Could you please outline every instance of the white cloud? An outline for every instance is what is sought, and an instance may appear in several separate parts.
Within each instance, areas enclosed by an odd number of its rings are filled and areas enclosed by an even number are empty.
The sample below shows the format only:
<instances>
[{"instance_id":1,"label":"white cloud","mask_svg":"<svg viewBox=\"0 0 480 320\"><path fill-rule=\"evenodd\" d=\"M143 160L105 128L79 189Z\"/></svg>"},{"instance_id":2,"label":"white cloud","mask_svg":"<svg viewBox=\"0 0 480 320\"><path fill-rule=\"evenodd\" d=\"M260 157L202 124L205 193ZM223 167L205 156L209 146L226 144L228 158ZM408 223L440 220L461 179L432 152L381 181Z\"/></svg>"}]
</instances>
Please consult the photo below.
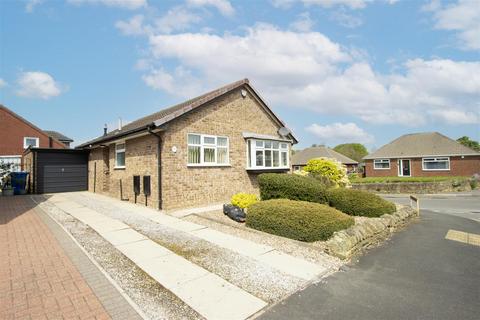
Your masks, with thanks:
<instances>
[{"instance_id":1,"label":"white cloud","mask_svg":"<svg viewBox=\"0 0 480 320\"><path fill-rule=\"evenodd\" d=\"M290 28L291 28L300 32L306 32L311 31L311 30L315 23L311 18L309 13L307 12L301 13L303 14L298 15L296 20L290 24Z\"/></svg>"},{"instance_id":2,"label":"white cloud","mask_svg":"<svg viewBox=\"0 0 480 320\"><path fill-rule=\"evenodd\" d=\"M369 144L373 142L374 140L373 136L369 134L364 130L356 125L357 124L351 122L347 123L342 123L336 122L336 123L325 125L313 124L309 126L304 130L311 133L322 142L348 143L362 143Z\"/></svg>"},{"instance_id":3,"label":"white cloud","mask_svg":"<svg viewBox=\"0 0 480 320\"><path fill-rule=\"evenodd\" d=\"M32 98L36 98L47 99L60 95L62 91L59 84L54 80L52 76L47 73L41 72L23 72L20 76L17 82L19 86L19 88L16 93L20 96Z\"/></svg>"},{"instance_id":4,"label":"white cloud","mask_svg":"<svg viewBox=\"0 0 480 320\"><path fill-rule=\"evenodd\" d=\"M453 109L454 110L435 110L431 112L431 115L441 121L448 124L480 124L480 112L475 113L473 112L466 112L461 110L457 110Z\"/></svg>"},{"instance_id":5,"label":"white cloud","mask_svg":"<svg viewBox=\"0 0 480 320\"><path fill-rule=\"evenodd\" d=\"M147 6L147 0L67 0L68 3L76 5L91 4L99 4L104 5L110 7L114 7L132 10L138 9Z\"/></svg>"},{"instance_id":6,"label":"white cloud","mask_svg":"<svg viewBox=\"0 0 480 320\"><path fill-rule=\"evenodd\" d=\"M454 31L456 34L462 48L469 50L480 50L480 4L478 0L459 0L457 3L443 6L437 1L433 1L429 4L423 7L424 10L433 12L433 16L435 21L435 29Z\"/></svg>"},{"instance_id":7,"label":"white cloud","mask_svg":"<svg viewBox=\"0 0 480 320\"><path fill-rule=\"evenodd\" d=\"M374 124L400 124L410 126L417 126L436 121L450 121L439 111L460 110L467 115L478 114L480 95L480 62L467 62L438 59L427 60L419 59L408 60L394 69L394 73L386 74L377 73L362 55L358 55L356 51L347 49L318 32L298 32L280 29L271 25L259 24L240 34L226 33L222 35L203 33L153 34L148 37L150 55L141 63L144 82L152 88L187 98L232 81L248 77L272 105L337 116L346 115ZM452 118L449 123L460 124L458 114L456 120Z\"/></svg>"},{"instance_id":8,"label":"white cloud","mask_svg":"<svg viewBox=\"0 0 480 320\"><path fill-rule=\"evenodd\" d=\"M4 79L0 78L0 89L8 85L7 84L7 83Z\"/></svg>"},{"instance_id":9,"label":"white cloud","mask_svg":"<svg viewBox=\"0 0 480 320\"><path fill-rule=\"evenodd\" d=\"M294 4L300 2L307 6L320 6L324 8L342 7L352 9L364 9L367 5L375 2L375 0L271 0L272 6L279 8L286 9L290 8ZM392 5L398 2L398 0L384 0L376 2L383 2Z\"/></svg>"},{"instance_id":10,"label":"white cloud","mask_svg":"<svg viewBox=\"0 0 480 320\"><path fill-rule=\"evenodd\" d=\"M27 0L26 3L25 8L26 12L30 13L34 11L35 6L36 6L42 3L44 1L42 0Z\"/></svg>"},{"instance_id":11,"label":"white cloud","mask_svg":"<svg viewBox=\"0 0 480 320\"><path fill-rule=\"evenodd\" d=\"M228 0L187 0L187 3L192 6L202 7L203 6L211 6L216 8L222 15L226 16L230 16L234 15L235 11L235 10L231 4Z\"/></svg>"},{"instance_id":12,"label":"white cloud","mask_svg":"<svg viewBox=\"0 0 480 320\"><path fill-rule=\"evenodd\" d=\"M144 35L147 31L147 30L143 23L144 21L144 16L142 15L136 15L127 21L116 21L115 26L125 35Z\"/></svg>"},{"instance_id":13,"label":"white cloud","mask_svg":"<svg viewBox=\"0 0 480 320\"><path fill-rule=\"evenodd\" d=\"M162 33L169 33L173 31L180 30L184 30L189 28L193 24L201 21L201 18L197 15L189 11L182 7L175 7L167 11L165 15L155 20L155 26L158 31Z\"/></svg>"},{"instance_id":14,"label":"white cloud","mask_svg":"<svg viewBox=\"0 0 480 320\"><path fill-rule=\"evenodd\" d=\"M356 16L346 13L346 11L342 9L335 11L330 15L330 18L334 21L335 21L342 26L349 28L355 28L363 24L363 20L360 18Z\"/></svg>"}]
</instances>

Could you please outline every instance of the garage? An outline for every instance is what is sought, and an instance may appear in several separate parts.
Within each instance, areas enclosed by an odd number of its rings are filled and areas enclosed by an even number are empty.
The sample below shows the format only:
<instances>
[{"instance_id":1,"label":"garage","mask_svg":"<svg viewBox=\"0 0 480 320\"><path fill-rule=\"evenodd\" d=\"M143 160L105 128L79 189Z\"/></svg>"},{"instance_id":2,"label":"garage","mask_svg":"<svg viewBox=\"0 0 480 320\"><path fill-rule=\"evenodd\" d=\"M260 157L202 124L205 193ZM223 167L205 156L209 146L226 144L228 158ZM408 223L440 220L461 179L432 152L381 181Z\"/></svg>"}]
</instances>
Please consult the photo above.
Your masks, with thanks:
<instances>
[{"instance_id":1,"label":"garage","mask_svg":"<svg viewBox=\"0 0 480 320\"><path fill-rule=\"evenodd\" d=\"M88 153L82 150L66 149L54 149L32 148L27 150L23 157L23 164L24 170L30 173L28 180L28 188L30 193L51 193L60 192L83 191L88 190Z\"/></svg>"}]
</instances>

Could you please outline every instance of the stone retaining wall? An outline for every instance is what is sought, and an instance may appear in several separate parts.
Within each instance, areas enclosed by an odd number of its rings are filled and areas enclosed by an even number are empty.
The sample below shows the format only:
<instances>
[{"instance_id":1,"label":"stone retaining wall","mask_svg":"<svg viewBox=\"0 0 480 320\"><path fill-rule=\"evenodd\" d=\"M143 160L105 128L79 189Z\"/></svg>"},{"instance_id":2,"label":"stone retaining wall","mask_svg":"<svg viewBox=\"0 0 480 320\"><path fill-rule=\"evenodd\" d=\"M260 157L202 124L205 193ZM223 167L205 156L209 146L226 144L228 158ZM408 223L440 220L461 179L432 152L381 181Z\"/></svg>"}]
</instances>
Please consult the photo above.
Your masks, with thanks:
<instances>
[{"instance_id":1,"label":"stone retaining wall","mask_svg":"<svg viewBox=\"0 0 480 320\"><path fill-rule=\"evenodd\" d=\"M362 183L352 184L352 189L362 190L377 193L393 193L422 194L439 193L458 192L471 191L470 182L466 179L464 180L454 180L435 182L403 182L381 183Z\"/></svg>"},{"instance_id":2,"label":"stone retaining wall","mask_svg":"<svg viewBox=\"0 0 480 320\"><path fill-rule=\"evenodd\" d=\"M397 205L397 211L393 214L387 214L377 218L355 217L355 225L345 230L334 233L333 237L326 242L326 252L342 259L347 259L362 249L378 242L383 239L387 238L395 229L402 226L411 218L417 216L417 211L407 206Z\"/></svg>"}]
</instances>

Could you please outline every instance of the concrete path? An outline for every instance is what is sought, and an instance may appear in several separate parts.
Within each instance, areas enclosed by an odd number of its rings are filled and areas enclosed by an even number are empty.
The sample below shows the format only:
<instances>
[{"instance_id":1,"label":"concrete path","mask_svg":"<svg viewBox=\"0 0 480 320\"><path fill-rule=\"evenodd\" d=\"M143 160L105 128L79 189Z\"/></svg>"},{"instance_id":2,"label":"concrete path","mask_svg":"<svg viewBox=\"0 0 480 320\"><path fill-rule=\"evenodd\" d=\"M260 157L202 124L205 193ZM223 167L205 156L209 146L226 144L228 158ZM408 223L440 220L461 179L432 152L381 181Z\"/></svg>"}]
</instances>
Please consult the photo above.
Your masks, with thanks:
<instances>
[{"instance_id":1,"label":"concrete path","mask_svg":"<svg viewBox=\"0 0 480 320\"><path fill-rule=\"evenodd\" d=\"M308 281L316 278L326 273L327 269L324 267L292 256L281 252L270 246L255 243L255 242L231 235L206 227L202 225L186 221L160 213L148 208L135 206L128 203L121 203L121 205L129 207L136 214L138 214L164 226L177 230L182 231L226 249L254 259L260 262L285 273Z\"/></svg>"},{"instance_id":2,"label":"concrete path","mask_svg":"<svg viewBox=\"0 0 480 320\"><path fill-rule=\"evenodd\" d=\"M56 206L89 226L135 263L154 279L177 296L207 319L245 319L257 312L267 305L264 301L231 284L220 277L192 263L180 256L152 241L120 221L108 217L88 208L82 206L59 195L55 195L49 201L54 202ZM205 227L156 213L164 219L156 219L170 225L175 225L177 229L191 232L203 229Z\"/></svg>"}]
</instances>

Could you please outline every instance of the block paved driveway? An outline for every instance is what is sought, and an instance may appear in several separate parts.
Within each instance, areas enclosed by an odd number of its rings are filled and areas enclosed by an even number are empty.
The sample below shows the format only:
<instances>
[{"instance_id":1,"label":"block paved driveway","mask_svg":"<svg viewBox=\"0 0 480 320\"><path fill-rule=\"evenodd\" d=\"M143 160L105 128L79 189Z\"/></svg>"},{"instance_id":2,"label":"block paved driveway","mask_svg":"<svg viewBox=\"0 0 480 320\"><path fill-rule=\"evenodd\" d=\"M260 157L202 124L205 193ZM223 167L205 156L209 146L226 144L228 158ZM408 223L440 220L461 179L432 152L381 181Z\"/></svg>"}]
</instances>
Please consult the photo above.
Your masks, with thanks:
<instances>
[{"instance_id":1,"label":"block paved driveway","mask_svg":"<svg viewBox=\"0 0 480 320\"><path fill-rule=\"evenodd\" d=\"M104 298L109 297L117 299L117 303L121 304L121 297L108 282L78 247L76 249L72 240L66 236L62 229L47 217L42 213L34 209L34 204L28 196L16 196L14 197L0 197L0 319L102 319L121 318L116 316L112 317L107 310L109 301ZM102 279L105 287L102 293L102 302L67 253L76 254L76 264L83 263L82 271L87 271L92 280L102 283ZM70 244L70 249L65 251L65 243ZM132 313L132 318L139 315Z\"/></svg>"}]
</instances>

